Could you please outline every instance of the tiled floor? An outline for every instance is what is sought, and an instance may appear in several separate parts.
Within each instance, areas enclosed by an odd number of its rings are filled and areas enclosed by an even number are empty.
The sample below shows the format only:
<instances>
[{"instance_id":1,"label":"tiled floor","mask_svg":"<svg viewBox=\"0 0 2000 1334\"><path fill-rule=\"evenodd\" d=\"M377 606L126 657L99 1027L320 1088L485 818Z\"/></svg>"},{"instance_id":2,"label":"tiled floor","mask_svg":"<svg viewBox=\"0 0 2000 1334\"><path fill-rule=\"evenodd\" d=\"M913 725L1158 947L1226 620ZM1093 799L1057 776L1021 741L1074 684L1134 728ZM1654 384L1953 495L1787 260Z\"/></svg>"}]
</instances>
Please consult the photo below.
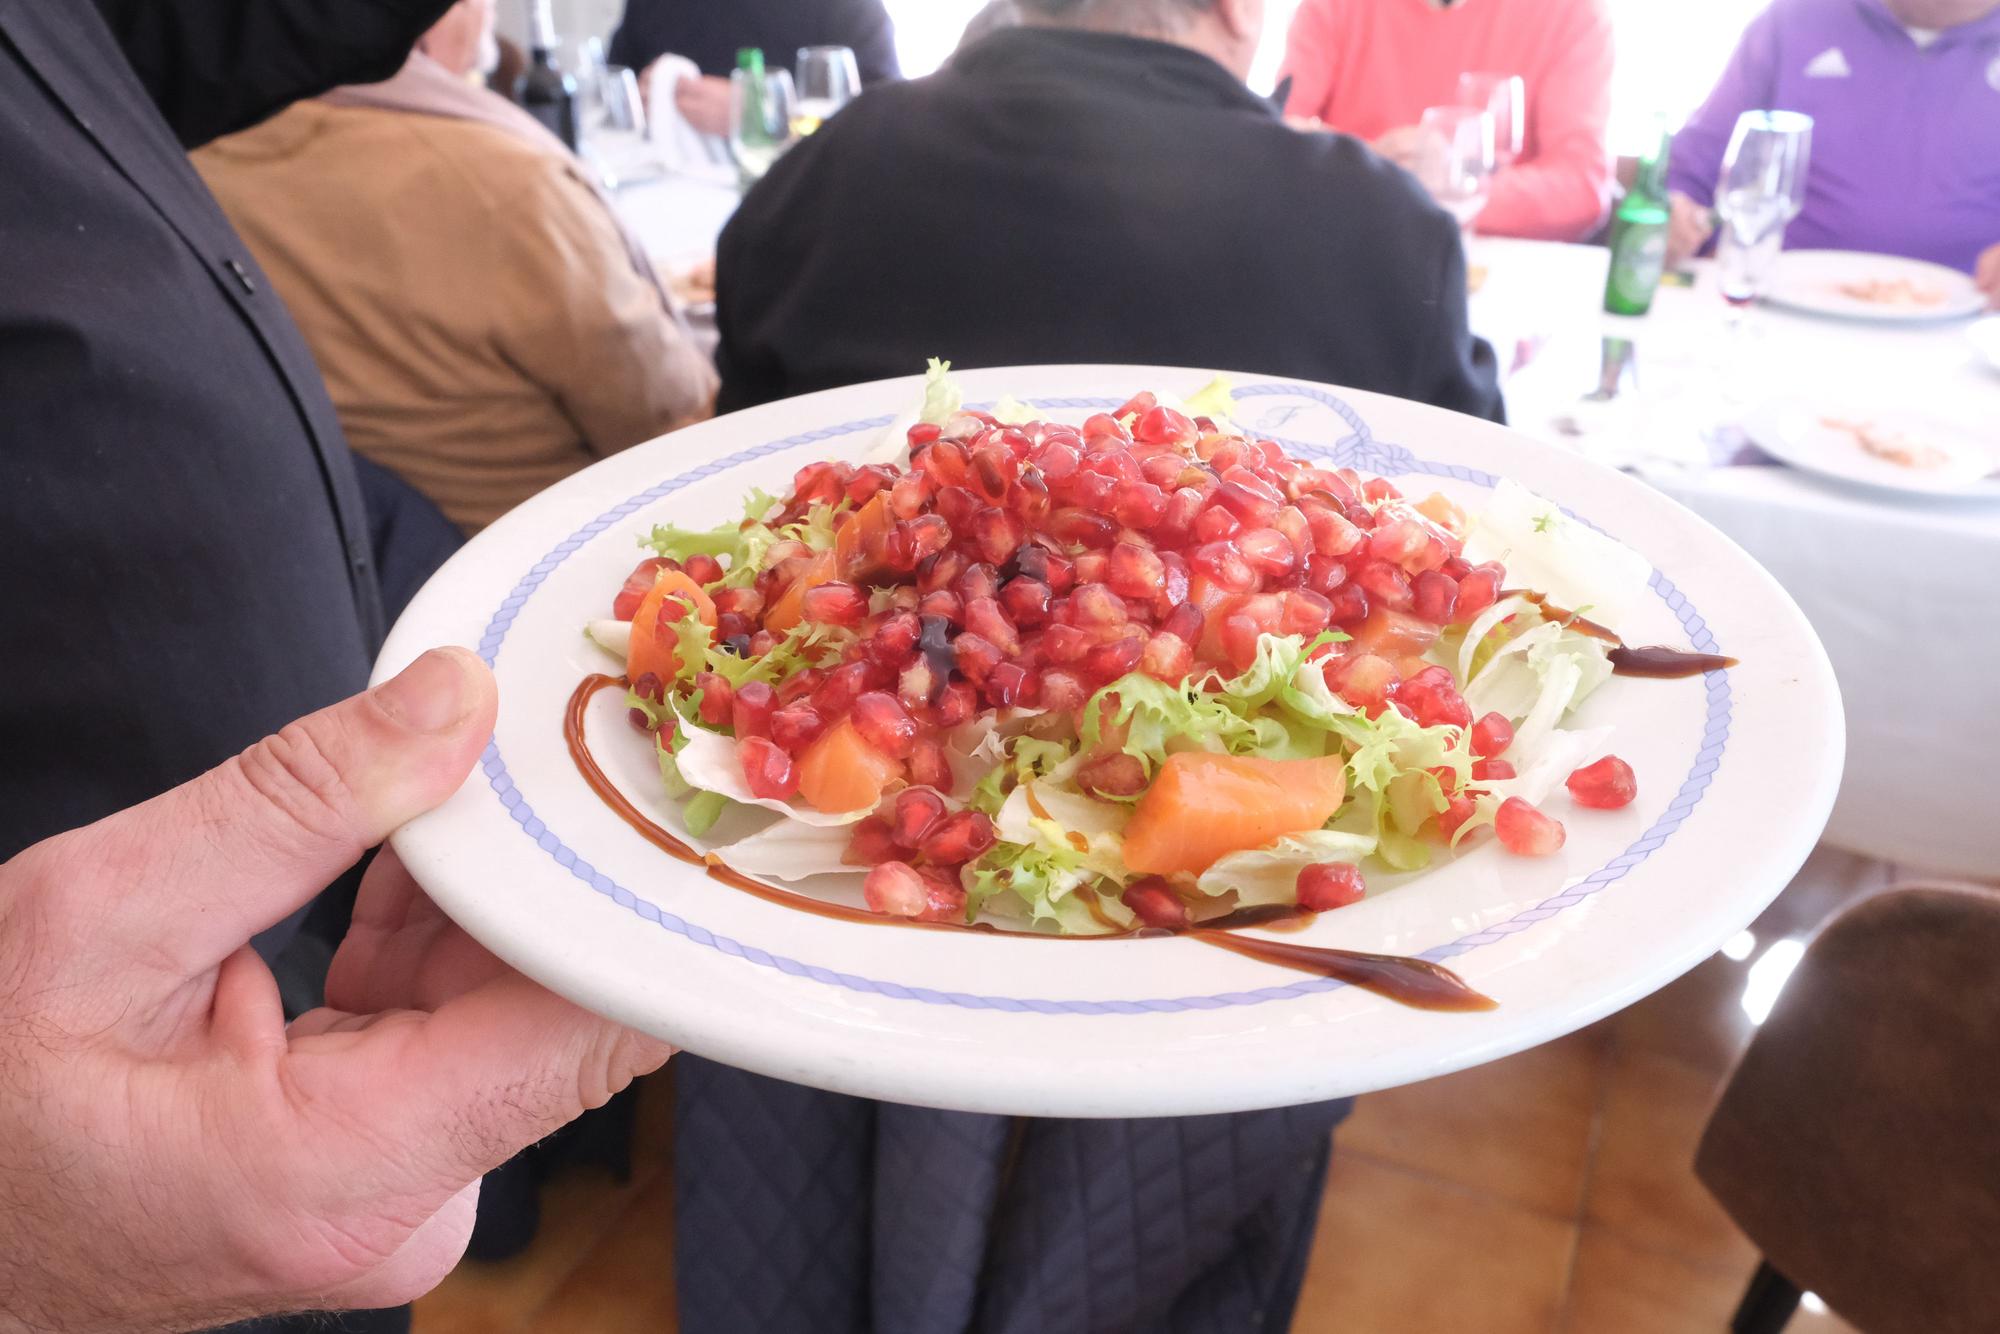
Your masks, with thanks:
<instances>
[{"instance_id":1,"label":"tiled floor","mask_svg":"<svg viewBox=\"0 0 2000 1334\"><path fill-rule=\"evenodd\" d=\"M1769 942L1802 932L1887 879L1883 868L1823 852L1750 930L1756 944L1741 962L1718 955L1672 985L1619 1015L1556 1042L1461 1074L1364 1098L1340 1134L1294 1334L1707 1334L1723 1330L1755 1263L1755 1251L1695 1180L1689 1165L1713 1098L1753 1027L1740 1002L1750 971ZM670 1180L660 1149L668 1131L665 1088L655 1083L641 1092L635 1180L623 1188L590 1173L560 1179L544 1194L544 1226L529 1253L500 1267L466 1264L417 1308L416 1334L602 1334L674 1330ZM1837 1317L1806 1309L1790 1325L1791 1334L1853 1334Z\"/></svg>"}]
</instances>

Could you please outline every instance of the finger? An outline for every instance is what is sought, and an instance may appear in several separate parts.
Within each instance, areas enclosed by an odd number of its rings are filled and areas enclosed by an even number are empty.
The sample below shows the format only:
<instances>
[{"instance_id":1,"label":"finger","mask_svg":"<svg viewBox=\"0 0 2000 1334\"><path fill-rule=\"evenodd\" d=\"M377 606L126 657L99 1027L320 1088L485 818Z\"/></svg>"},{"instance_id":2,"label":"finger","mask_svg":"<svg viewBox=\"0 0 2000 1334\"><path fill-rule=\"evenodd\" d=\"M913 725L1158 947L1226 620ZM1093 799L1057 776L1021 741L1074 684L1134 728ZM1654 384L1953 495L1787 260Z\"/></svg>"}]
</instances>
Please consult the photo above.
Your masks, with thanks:
<instances>
[{"instance_id":1,"label":"finger","mask_svg":"<svg viewBox=\"0 0 2000 1334\"><path fill-rule=\"evenodd\" d=\"M122 969L141 959L185 979L210 969L259 931L282 920L397 827L443 801L459 786L491 733L497 701L491 676L475 657L462 649L430 651L392 680L288 726L234 759L169 793L67 836L89 843L88 863L101 868L97 882L73 884L63 901L70 910L91 915L98 966Z\"/></svg>"},{"instance_id":2,"label":"finger","mask_svg":"<svg viewBox=\"0 0 2000 1334\"><path fill-rule=\"evenodd\" d=\"M376 858L362 884L347 937L336 952L327 979L328 1004L359 1014L388 1009L432 1009L504 972L506 966L449 921L415 883L392 849L385 849Z\"/></svg>"},{"instance_id":3,"label":"finger","mask_svg":"<svg viewBox=\"0 0 2000 1334\"><path fill-rule=\"evenodd\" d=\"M359 1277L319 1296L313 1303L315 1309L332 1310L378 1309L401 1306L429 1292L458 1264L468 1244L476 1214L481 1182L476 1180L452 1196L437 1212L425 1220L389 1258Z\"/></svg>"},{"instance_id":4,"label":"finger","mask_svg":"<svg viewBox=\"0 0 2000 1334\"><path fill-rule=\"evenodd\" d=\"M325 1120L324 1150L338 1163L344 1153L356 1156L352 1166L333 1178L396 1199L443 1198L625 1087L632 1079L663 1064L672 1048L583 1010L511 971L423 1017L294 1042L287 1069L306 1116ZM395 1155L381 1155L382 1144L398 1145Z\"/></svg>"}]
</instances>

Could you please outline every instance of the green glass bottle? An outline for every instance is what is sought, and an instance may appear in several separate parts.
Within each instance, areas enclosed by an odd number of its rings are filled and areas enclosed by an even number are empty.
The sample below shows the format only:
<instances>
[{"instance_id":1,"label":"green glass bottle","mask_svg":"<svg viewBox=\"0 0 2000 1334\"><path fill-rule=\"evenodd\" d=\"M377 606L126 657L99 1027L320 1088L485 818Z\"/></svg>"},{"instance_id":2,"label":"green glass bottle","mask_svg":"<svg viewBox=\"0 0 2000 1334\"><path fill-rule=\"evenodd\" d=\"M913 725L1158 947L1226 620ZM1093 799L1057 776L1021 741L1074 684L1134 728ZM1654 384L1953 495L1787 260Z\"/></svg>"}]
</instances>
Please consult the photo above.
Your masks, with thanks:
<instances>
[{"instance_id":1,"label":"green glass bottle","mask_svg":"<svg viewBox=\"0 0 2000 1334\"><path fill-rule=\"evenodd\" d=\"M1641 159L1634 184L1620 202L1614 214L1609 241L1610 263L1603 306L1610 313L1635 316L1647 314L1664 272L1671 214L1666 183L1672 137L1663 122L1657 125L1652 150Z\"/></svg>"},{"instance_id":2,"label":"green glass bottle","mask_svg":"<svg viewBox=\"0 0 2000 1334\"><path fill-rule=\"evenodd\" d=\"M758 48L741 48L737 54L736 83L740 92L740 101L734 109L730 146L739 168L739 189L745 192L765 174L785 146L772 126L777 109L767 105L771 92L763 51Z\"/></svg>"}]
</instances>

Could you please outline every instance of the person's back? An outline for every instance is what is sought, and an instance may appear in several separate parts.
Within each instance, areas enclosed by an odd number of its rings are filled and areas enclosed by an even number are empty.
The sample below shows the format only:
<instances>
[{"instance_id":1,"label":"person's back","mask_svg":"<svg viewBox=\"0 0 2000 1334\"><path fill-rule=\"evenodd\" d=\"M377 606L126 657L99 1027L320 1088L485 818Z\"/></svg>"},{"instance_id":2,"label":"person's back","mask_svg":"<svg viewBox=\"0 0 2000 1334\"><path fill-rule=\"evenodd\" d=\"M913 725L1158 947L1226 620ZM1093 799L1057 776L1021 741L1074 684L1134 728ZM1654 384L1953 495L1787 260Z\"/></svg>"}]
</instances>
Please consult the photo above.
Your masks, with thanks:
<instances>
[{"instance_id":1,"label":"person's back","mask_svg":"<svg viewBox=\"0 0 2000 1334\"><path fill-rule=\"evenodd\" d=\"M687 57L705 75L726 77L735 64L737 50L747 47L763 48L770 67L790 69L798 48L817 45L845 45L855 50L860 77L867 83L900 78L893 25L881 0L628 0L610 45L609 57L614 63L640 69L666 53Z\"/></svg>"},{"instance_id":2,"label":"person's back","mask_svg":"<svg viewBox=\"0 0 2000 1334\"><path fill-rule=\"evenodd\" d=\"M1344 136L1296 134L1222 65L1181 45L1098 31L1031 26L997 32L965 50L934 77L871 91L787 155L751 193L723 236L717 261L724 408L910 371L932 354L966 367L1027 362L1137 362L1256 370L1387 392L1489 416L1499 413L1489 351L1467 334L1464 260L1455 224L1406 175Z\"/></svg>"},{"instance_id":3,"label":"person's back","mask_svg":"<svg viewBox=\"0 0 2000 1334\"><path fill-rule=\"evenodd\" d=\"M457 116L313 101L201 151L195 162L308 337L353 448L401 474L468 531L598 458L707 414L714 375L648 274L637 268L614 221L571 158L493 124Z\"/></svg>"}]
</instances>

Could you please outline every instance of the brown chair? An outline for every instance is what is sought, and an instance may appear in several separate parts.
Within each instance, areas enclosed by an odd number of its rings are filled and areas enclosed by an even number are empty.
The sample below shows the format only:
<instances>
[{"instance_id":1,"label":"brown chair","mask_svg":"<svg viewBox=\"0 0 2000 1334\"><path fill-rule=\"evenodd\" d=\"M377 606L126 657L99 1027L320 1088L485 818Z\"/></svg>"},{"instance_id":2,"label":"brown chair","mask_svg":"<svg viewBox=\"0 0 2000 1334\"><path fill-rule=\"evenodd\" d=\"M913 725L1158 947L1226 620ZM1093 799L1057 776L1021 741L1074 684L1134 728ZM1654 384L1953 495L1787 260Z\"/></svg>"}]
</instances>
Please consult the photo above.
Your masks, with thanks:
<instances>
[{"instance_id":1,"label":"brown chair","mask_svg":"<svg viewBox=\"0 0 2000 1334\"><path fill-rule=\"evenodd\" d=\"M1695 1172L1765 1257L1733 1322L1736 1334L1764 1334L1784 1328L1805 1288L1869 1334L1949 1334L2000 1329L2000 892L1971 886L1925 885L1894 889L1849 908L1820 929L1726 1087L1697 1151Z\"/></svg>"}]
</instances>

